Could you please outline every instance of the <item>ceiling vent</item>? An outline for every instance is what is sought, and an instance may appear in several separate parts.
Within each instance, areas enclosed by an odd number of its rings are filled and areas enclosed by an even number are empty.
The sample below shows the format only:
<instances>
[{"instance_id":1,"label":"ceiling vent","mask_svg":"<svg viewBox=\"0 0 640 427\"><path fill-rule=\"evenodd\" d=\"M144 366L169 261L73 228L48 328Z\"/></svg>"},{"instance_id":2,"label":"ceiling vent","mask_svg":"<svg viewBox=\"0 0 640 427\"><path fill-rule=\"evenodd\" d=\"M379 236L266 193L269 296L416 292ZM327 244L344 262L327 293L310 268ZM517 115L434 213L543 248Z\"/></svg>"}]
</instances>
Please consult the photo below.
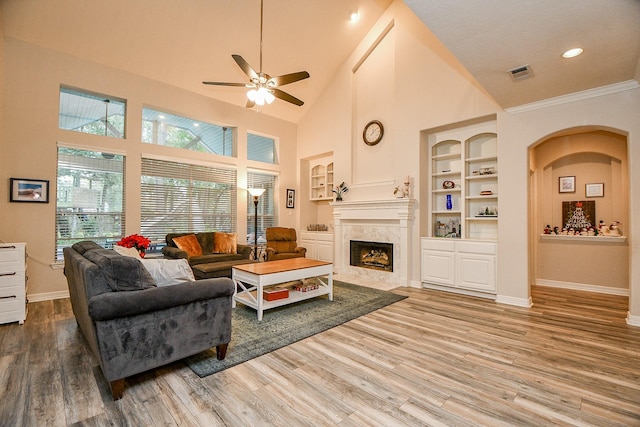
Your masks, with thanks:
<instances>
[{"instance_id":1,"label":"ceiling vent","mask_svg":"<svg viewBox=\"0 0 640 427\"><path fill-rule=\"evenodd\" d=\"M534 76L531 68L528 64L514 68L507 71L511 77L511 79L515 82L527 79Z\"/></svg>"}]
</instances>

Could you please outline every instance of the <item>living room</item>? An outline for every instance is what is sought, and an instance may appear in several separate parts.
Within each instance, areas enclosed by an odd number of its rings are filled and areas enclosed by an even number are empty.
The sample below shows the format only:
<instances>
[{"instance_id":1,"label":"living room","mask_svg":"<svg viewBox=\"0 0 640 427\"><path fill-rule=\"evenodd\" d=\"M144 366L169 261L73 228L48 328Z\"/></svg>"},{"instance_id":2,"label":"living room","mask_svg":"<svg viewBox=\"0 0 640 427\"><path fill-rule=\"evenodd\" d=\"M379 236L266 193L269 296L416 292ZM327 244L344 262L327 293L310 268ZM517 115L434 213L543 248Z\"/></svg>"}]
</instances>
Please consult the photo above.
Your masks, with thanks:
<instances>
[{"instance_id":1,"label":"living room","mask_svg":"<svg viewBox=\"0 0 640 427\"><path fill-rule=\"evenodd\" d=\"M187 163L221 165L237 170L237 220L235 227L241 241L246 238L251 207L246 191L248 172L257 171L278 175L278 225L304 230L310 224L334 225L333 201L311 201L307 169L313 159L331 157L334 168L334 183L344 182L350 187L345 202L395 201L394 189L410 176L411 221L404 263L403 287L421 288L420 240L430 232L421 220L427 213L427 200L421 195L426 183L423 150L424 138L431 130L481 119L495 122L499 141L497 151L500 167L500 218L497 229L496 301L517 309L532 306L531 287L536 281L536 248L531 240L543 232L530 218L533 201L531 151L536 145L566 133L605 131L624 136L626 144L626 221L624 228L626 261L614 268L628 271L624 291L629 298L626 323L640 327L640 252L634 244L640 240L640 198L636 197L640 183L640 121L636 120L640 105L639 73L632 79L526 108L505 111L402 0L390 1L301 118L294 111L288 120L271 116L267 105L261 112L145 76L143 71L124 71L120 64L103 64L97 51L84 56L39 45L37 28L12 20L35 12L41 18L52 6L46 2L3 2L0 6L4 34L0 41L1 120L0 147L1 178L7 183L0 190L0 239L6 242L27 242L29 301L51 301L69 296L60 262L55 260L57 148L67 146L126 155L126 235L141 231L140 182L142 158L179 159ZM233 158L142 143L142 109L149 106L182 116L235 128L237 152ZM124 140L59 129L58 109L61 85L127 100L127 126ZM9 203L9 178L47 179L50 184L50 204ZM250 132L277 139L278 164L247 160L246 138ZM199 86L202 80L243 78L229 55L217 60L227 62L232 73L223 77L214 69L189 70ZM372 147L361 142L363 127L374 118L385 124L383 142ZM287 209L284 190L296 189L295 207ZM235 98L235 88L215 89L217 96ZM113 47L123 49L128 35L120 35ZM78 36L61 31L61 44ZM167 64L167 74L182 72L179 66ZM117 32L106 23L103 33ZM296 85L291 85L291 93L296 94Z\"/></svg>"}]
</instances>

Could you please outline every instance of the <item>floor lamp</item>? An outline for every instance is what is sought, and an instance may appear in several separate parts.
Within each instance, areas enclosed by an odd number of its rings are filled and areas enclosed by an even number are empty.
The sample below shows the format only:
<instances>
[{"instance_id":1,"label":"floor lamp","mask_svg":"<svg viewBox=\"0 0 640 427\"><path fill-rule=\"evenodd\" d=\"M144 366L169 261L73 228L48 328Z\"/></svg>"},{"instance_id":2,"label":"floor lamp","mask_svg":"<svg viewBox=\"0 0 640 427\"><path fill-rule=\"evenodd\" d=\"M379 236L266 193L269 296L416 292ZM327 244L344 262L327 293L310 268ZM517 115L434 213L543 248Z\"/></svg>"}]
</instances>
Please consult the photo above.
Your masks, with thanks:
<instances>
[{"instance_id":1,"label":"floor lamp","mask_svg":"<svg viewBox=\"0 0 640 427\"><path fill-rule=\"evenodd\" d=\"M258 260L258 247L257 243L258 239L258 217L257 219L258 211L258 204L259 198L266 190L262 188L249 188L248 191L253 197L254 207L255 211L254 220L254 260Z\"/></svg>"}]
</instances>

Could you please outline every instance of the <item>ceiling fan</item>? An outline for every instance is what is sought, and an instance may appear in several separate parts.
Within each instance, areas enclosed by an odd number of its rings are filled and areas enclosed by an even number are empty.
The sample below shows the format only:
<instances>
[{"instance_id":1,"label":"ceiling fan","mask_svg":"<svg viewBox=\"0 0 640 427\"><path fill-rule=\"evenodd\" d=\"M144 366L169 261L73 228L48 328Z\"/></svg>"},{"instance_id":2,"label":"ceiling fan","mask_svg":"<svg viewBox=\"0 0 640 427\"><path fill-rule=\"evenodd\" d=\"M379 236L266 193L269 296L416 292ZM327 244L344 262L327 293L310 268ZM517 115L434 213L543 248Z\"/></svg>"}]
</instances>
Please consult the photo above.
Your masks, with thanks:
<instances>
[{"instance_id":1,"label":"ceiling fan","mask_svg":"<svg viewBox=\"0 0 640 427\"><path fill-rule=\"evenodd\" d=\"M235 61L242 70L250 79L250 83L239 83L219 82L203 81L203 84L211 85L230 86L245 87L250 89L247 93L248 100L246 106L248 109L258 105L270 104L277 98L299 106L304 105L303 101L279 89L278 87L299 81L311 77L307 71L303 71L272 77L262 71L262 52L263 0L261 0L260 21L260 65L259 72L256 73L252 67L240 55L234 54L232 56Z\"/></svg>"}]
</instances>

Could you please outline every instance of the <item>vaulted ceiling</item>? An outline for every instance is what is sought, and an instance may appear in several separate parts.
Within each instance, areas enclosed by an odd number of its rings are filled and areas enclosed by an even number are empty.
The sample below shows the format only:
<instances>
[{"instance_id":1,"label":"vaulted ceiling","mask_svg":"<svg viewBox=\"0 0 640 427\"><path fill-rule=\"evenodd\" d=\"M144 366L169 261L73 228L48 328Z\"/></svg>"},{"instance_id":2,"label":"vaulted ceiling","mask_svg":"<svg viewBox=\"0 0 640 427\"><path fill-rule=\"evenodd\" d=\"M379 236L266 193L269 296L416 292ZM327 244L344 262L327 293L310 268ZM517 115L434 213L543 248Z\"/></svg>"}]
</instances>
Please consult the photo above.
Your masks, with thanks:
<instances>
[{"instance_id":1,"label":"vaulted ceiling","mask_svg":"<svg viewBox=\"0 0 640 427\"><path fill-rule=\"evenodd\" d=\"M640 0L529 0L403 0L449 49L503 108L610 84L636 79L640 76ZM4 36L24 41L129 72L241 106L247 102L243 88L204 86L202 80L243 82L247 79L230 55L240 53L254 68L259 69L260 0L120 0L75 2L60 0L1 0ZM264 0L263 70L273 76L304 70L312 77L282 88L304 101L306 105L298 107L277 100L264 112L296 123L329 83L333 75L384 12L394 0ZM526 64L532 68L535 77L513 83L506 70ZM562 51L575 46L583 47L584 54L571 60L561 59ZM347 19L353 10L360 12L360 20L354 24Z\"/></svg>"}]
</instances>

